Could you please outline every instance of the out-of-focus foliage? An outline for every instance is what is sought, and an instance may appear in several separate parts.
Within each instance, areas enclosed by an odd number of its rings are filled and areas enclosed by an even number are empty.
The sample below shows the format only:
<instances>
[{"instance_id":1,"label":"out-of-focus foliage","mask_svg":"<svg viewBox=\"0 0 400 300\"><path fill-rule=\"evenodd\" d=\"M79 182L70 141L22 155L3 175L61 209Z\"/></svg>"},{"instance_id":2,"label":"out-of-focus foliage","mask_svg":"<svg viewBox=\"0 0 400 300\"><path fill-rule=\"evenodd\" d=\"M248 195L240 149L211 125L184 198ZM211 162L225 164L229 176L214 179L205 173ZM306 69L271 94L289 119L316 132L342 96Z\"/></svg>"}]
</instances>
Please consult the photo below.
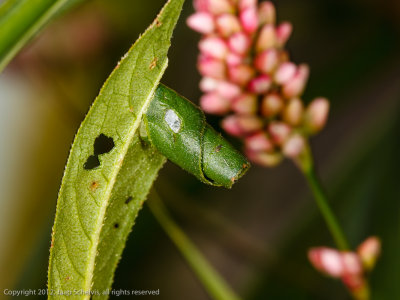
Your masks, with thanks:
<instances>
[{"instance_id":1,"label":"out-of-focus foliage","mask_svg":"<svg viewBox=\"0 0 400 300\"><path fill-rule=\"evenodd\" d=\"M295 63L308 62L311 68L311 77L304 99L320 95L326 96L332 103L331 117L325 130L312 141L318 168L334 206L354 247L369 235L376 234L382 238L383 253L370 280L375 299L399 299L400 287L393 282L399 277L400 263L397 255L400 244L398 165L400 79L398 73L400 66L400 10L398 1L351 1L285 0L276 2L279 20L290 20L296 28L288 45ZM76 129L107 75L130 45L150 22L165 1L96 0L76 9L46 29L41 36L13 61L0 80L25 88L25 98L15 94L13 102L0 91L0 106L10 123L2 122L13 134L0 142L0 153L11 162L1 176L8 179L9 192L0 198L2 210L8 213L8 218L1 220L2 231L0 259L1 288L45 288L51 222L63 168ZM348 299L340 283L320 276L308 263L305 251L312 246L333 244L301 176L288 161L275 169L253 168L230 192L204 186L172 164L163 169L156 184L159 191L179 222L226 278L247 299ZM160 288L160 299L207 299L198 282L145 208L139 218L116 274L114 289L133 289ZM198 99L200 93L197 87L199 76L195 69L198 37L181 23L176 29L170 54L170 64L163 81L190 99ZM193 11L187 0L182 19ZM217 126L216 119L208 119Z\"/></svg>"}]
</instances>

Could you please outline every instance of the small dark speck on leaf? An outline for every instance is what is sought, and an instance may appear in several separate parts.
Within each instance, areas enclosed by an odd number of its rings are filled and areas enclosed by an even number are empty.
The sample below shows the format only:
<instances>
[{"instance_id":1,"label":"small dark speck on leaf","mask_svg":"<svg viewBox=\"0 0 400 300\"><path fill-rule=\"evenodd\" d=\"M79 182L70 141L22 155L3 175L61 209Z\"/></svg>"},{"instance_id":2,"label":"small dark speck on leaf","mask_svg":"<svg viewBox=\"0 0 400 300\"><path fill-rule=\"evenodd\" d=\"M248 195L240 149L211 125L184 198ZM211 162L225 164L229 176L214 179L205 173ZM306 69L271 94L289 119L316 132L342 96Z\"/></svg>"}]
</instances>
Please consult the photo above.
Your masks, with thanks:
<instances>
[{"instance_id":1,"label":"small dark speck on leaf","mask_svg":"<svg viewBox=\"0 0 400 300\"><path fill-rule=\"evenodd\" d=\"M95 191L98 187L99 185L97 181L92 181L94 182L91 182L90 186L90 190L93 191Z\"/></svg>"},{"instance_id":2,"label":"small dark speck on leaf","mask_svg":"<svg viewBox=\"0 0 400 300\"><path fill-rule=\"evenodd\" d=\"M216 145L215 152L219 152L222 148L222 145L218 145L217 147Z\"/></svg>"},{"instance_id":3,"label":"small dark speck on leaf","mask_svg":"<svg viewBox=\"0 0 400 300\"><path fill-rule=\"evenodd\" d=\"M66 276L65 279L65 281L68 281L72 278L70 276Z\"/></svg>"},{"instance_id":4,"label":"small dark speck on leaf","mask_svg":"<svg viewBox=\"0 0 400 300\"><path fill-rule=\"evenodd\" d=\"M162 22L157 19L156 20L156 26L159 27L162 25Z\"/></svg>"},{"instance_id":5,"label":"small dark speck on leaf","mask_svg":"<svg viewBox=\"0 0 400 300\"><path fill-rule=\"evenodd\" d=\"M125 200L125 204L129 204L133 199L133 198L134 197L130 196Z\"/></svg>"},{"instance_id":6,"label":"small dark speck on leaf","mask_svg":"<svg viewBox=\"0 0 400 300\"><path fill-rule=\"evenodd\" d=\"M115 223L114 225L114 229L115 227L116 229L119 228L119 224L117 223Z\"/></svg>"},{"instance_id":7,"label":"small dark speck on leaf","mask_svg":"<svg viewBox=\"0 0 400 300\"><path fill-rule=\"evenodd\" d=\"M157 65L157 61L158 61L157 57L154 57L154 58L150 64L149 67L150 70L154 69Z\"/></svg>"}]
</instances>

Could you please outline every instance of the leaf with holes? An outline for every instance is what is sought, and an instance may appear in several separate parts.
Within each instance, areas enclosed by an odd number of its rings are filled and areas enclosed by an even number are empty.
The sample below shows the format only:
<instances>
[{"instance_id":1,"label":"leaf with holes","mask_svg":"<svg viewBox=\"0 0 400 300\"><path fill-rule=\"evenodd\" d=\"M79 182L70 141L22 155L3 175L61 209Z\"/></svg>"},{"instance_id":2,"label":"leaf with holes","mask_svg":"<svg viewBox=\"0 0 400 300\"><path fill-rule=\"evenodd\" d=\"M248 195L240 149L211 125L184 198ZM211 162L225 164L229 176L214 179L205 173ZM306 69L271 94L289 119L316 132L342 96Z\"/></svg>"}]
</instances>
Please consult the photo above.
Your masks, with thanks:
<instances>
[{"instance_id":1,"label":"leaf with holes","mask_svg":"<svg viewBox=\"0 0 400 300\"><path fill-rule=\"evenodd\" d=\"M136 42L121 61L105 83L80 128L73 144L66 168L59 195L55 223L53 228L48 277L49 298L64 298L63 294L81 290L83 293L73 294L71 299L90 299L89 291L94 293L93 298L107 298L105 291L111 287L113 274L136 216L157 174L165 159L152 145L144 142L139 137L139 127L144 113L153 97L154 92L167 65L167 54L173 29L179 16L184 0L169 0L154 22Z\"/></svg>"}]
</instances>

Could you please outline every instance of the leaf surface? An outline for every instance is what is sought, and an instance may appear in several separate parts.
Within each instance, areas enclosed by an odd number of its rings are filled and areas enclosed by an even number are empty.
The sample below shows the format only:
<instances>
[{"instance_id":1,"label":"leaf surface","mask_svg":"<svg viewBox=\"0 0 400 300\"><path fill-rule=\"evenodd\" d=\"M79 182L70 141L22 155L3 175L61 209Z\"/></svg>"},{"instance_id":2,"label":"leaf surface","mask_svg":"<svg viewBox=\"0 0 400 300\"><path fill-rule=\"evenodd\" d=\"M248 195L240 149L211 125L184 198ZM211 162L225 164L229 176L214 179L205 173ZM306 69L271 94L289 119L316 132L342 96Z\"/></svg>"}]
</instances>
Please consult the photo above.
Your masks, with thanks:
<instances>
[{"instance_id":1,"label":"leaf surface","mask_svg":"<svg viewBox=\"0 0 400 300\"><path fill-rule=\"evenodd\" d=\"M53 229L48 278L49 298L88 299L91 293L93 298L107 298L107 291L111 286L115 269L136 216L155 178L165 159L152 145L143 142L139 137L139 126L143 115L153 97L154 92L167 65L167 54L172 33L182 8L184 0L170 0L153 23L131 48L107 80L82 124L75 138L67 164L58 199L55 223Z\"/></svg>"}]
</instances>

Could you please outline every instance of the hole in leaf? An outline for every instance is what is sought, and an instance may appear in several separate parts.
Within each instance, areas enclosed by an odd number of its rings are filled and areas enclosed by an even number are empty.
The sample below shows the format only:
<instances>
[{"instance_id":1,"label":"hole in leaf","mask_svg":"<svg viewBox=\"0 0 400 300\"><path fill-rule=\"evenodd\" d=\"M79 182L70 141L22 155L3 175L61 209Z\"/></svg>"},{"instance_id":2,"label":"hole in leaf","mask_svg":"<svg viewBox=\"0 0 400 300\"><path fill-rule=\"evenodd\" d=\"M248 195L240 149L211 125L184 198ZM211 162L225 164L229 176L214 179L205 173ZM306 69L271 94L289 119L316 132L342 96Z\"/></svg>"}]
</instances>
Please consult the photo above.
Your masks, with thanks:
<instances>
[{"instance_id":1,"label":"hole in leaf","mask_svg":"<svg viewBox=\"0 0 400 300\"><path fill-rule=\"evenodd\" d=\"M91 170L100 166L100 162L97 155L90 155L84 165L84 168L87 170Z\"/></svg>"},{"instance_id":2,"label":"hole in leaf","mask_svg":"<svg viewBox=\"0 0 400 300\"><path fill-rule=\"evenodd\" d=\"M117 223L115 223L114 225L114 229L115 227L116 229L119 228L119 224Z\"/></svg>"},{"instance_id":3,"label":"hole in leaf","mask_svg":"<svg viewBox=\"0 0 400 300\"><path fill-rule=\"evenodd\" d=\"M111 151L114 147L115 145L113 140L114 139L103 134L101 134L95 139L94 146L94 155L98 155L107 153Z\"/></svg>"},{"instance_id":4,"label":"hole in leaf","mask_svg":"<svg viewBox=\"0 0 400 300\"><path fill-rule=\"evenodd\" d=\"M131 203L130 202L134 199L132 198L134 197L130 196L125 200L125 204Z\"/></svg>"}]
</instances>

